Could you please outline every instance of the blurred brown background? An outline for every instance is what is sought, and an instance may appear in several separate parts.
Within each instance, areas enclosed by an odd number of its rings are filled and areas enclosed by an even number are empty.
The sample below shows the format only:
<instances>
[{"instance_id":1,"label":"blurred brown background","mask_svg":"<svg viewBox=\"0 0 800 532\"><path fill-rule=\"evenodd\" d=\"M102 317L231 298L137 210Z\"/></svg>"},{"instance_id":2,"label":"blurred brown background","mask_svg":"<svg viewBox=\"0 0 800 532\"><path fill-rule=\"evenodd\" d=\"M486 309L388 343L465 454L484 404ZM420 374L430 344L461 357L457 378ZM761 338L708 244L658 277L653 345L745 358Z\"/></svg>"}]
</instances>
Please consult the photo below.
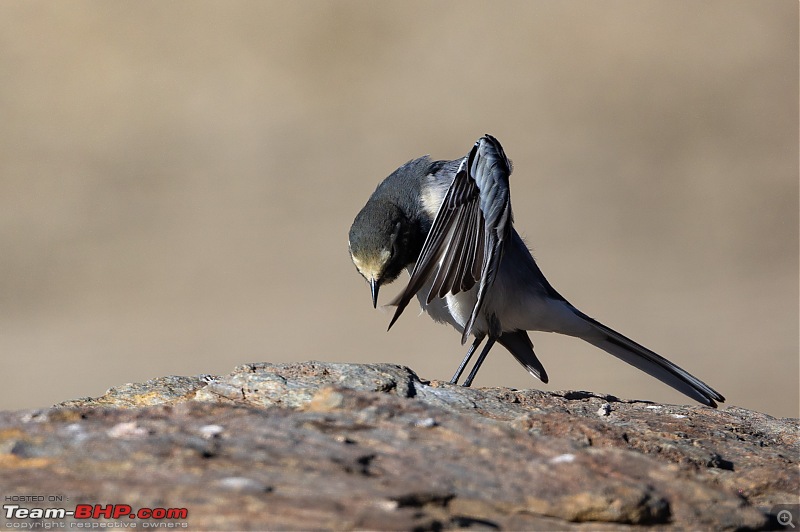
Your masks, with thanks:
<instances>
[{"instance_id":1,"label":"blurred brown background","mask_svg":"<svg viewBox=\"0 0 800 532\"><path fill-rule=\"evenodd\" d=\"M631 1L606 2L149 2L1 2L0 7L0 375L0 408L40 407L73 397L101 394L110 386L168 374L225 373L238 363L319 360L406 363L425 378L449 379L464 352L457 333L411 311L387 334L390 313L372 310L368 287L351 266L346 248L348 225L379 181L399 165L426 152L439 159L460 158L485 131L498 136L515 165L512 186L516 222L553 285L579 308L680 364L721 391L734 404L781 416L798 416L798 4L794 0L673 2ZM580 340L534 332L535 347L552 378L549 386L533 381L502 348L494 349L475 385L593 390L625 397L684 403L689 400ZM387 303L405 277L381 294Z\"/></svg>"}]
</instances>

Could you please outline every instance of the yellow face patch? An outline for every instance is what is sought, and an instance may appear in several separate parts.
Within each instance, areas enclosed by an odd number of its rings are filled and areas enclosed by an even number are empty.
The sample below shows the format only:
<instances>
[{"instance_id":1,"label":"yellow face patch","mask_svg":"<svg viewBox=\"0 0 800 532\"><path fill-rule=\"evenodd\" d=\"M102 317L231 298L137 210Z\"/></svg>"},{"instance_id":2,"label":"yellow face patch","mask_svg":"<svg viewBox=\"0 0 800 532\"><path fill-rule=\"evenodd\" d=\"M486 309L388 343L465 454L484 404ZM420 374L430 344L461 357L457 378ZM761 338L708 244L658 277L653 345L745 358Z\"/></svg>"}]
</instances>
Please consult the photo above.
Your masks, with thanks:
<instances>
[{"instance_id":1,"label":"yellow face patch","mask_svg":"<svg viewBox=\"0 0 800 532\"><path fill-rule=\"evenodd\" d=\"M359 272L363 276L369 281L377 280L381 278L391 254L388 250L382 250L377 256L361 257L351 254L352 260Z\"/></svg>"}]
</instances>

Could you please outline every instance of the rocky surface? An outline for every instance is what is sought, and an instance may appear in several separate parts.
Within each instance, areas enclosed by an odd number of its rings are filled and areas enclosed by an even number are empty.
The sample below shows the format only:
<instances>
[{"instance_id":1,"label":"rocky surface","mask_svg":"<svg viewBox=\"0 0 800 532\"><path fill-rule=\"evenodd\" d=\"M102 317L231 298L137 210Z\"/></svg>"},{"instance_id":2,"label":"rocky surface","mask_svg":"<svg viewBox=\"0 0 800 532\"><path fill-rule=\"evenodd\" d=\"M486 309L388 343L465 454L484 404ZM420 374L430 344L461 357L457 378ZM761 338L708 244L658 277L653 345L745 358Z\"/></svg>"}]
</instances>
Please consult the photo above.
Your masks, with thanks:
<instances>
[{"instance_id":1,"label":"rocky surface","mask_svg":"<svg viewBox=\"0 0 800 532\"><path fill-rule=\"evenodd\" d=\"M765 529L775 525L775 505L798 503L799 420L780 419L738 408L716 410L701 406L664 405L577 392L550 393L500 388L471 389L423 380L402 366L310 362L293 364L254 364L237 367L229 376L169 377L113 388L101 397L70 401L44 411L0 412L0 492L20 508L122 504L133 508L187 508L189 517L159 523L199 530L313 529L573 529L614 530L644 526L660 529ZM2 526L88 523L78 519L23 519L2 514ZM99 520L95 524L143 526L154 522L125 517ZM25 500L28 496L42 496L45 501Z\"/></svg>"}]
</instances>

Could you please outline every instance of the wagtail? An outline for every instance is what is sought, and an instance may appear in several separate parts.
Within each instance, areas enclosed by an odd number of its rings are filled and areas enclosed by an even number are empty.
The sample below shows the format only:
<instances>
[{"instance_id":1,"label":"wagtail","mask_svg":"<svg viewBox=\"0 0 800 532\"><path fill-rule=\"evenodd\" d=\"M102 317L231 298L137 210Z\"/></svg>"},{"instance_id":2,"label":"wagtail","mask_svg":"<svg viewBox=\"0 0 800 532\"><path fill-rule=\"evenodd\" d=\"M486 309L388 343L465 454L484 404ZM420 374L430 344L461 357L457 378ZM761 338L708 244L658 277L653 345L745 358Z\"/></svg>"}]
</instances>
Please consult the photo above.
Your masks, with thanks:
<instances>
[{"instance_id":1,"label":"wagtail","mask_svg":"<svg viewBox=\"0 0 800 532\"><path fill-rule=\"evenodd\" d=\"M661 356L581 312L556 291L543 275L525 244L514 228L510 199L509 178L512 168L499 142L491 135L480 138L464 158L451 161L432 161L426 156L408 162L390 175L380 184L356 217L349 232L349 249L353 263L370 286L373 306L377 306L379 287L395 280L405 268L411 273L409 283L392 303L397 307L389 326L393 325L415 294L424 311L436 321L450 324L461 333L462 345L472 335L474 340L450 382L456 384L473 354L483 341L487 342L463 385L470 386L494 343L500 343L533 375L546 383L549 377L534 352L527 331L554 332L582 339L645 372L701 403L714 407L725 398L702 381Z\"/></svg>"}]
</instances>

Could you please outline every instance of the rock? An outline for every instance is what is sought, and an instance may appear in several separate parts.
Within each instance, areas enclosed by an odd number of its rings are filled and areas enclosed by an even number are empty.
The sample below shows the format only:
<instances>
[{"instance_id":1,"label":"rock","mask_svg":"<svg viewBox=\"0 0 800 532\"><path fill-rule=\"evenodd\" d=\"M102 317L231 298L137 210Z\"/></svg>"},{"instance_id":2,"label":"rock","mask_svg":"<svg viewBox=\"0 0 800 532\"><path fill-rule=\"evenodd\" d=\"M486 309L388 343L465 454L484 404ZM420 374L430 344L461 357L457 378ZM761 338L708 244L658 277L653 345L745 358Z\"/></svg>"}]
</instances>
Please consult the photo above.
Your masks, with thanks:
<instances>
[{"instance_id":1,"label":"rock","mask_svg":"<svg viewBox=\"0 0 800 532\"><path fill-rule=\"evenodd\" d=\"M680 529L762 529L775 523L774 505L798 503L798 419L780 419L738 408L716 410L701 406L662 405L579 392L547 392L498 388L468 388L421 380L409 368L385 364L364 365L309 362L293 364L248 364L223 377L169 377L113 388L101 397L66 402L44 411L0 412L0 490L4 495L63 496L67 510L78 504L127 505L133 508L186 508L189 516L168 523L200 530L315 529L575 529L608 530L649 525ZM55 503L14 502L21 507L54 507ZM124 518L116 524L149 522ZM0 521L20 521L3 514Z\"/></svg>"}]
</instances>

